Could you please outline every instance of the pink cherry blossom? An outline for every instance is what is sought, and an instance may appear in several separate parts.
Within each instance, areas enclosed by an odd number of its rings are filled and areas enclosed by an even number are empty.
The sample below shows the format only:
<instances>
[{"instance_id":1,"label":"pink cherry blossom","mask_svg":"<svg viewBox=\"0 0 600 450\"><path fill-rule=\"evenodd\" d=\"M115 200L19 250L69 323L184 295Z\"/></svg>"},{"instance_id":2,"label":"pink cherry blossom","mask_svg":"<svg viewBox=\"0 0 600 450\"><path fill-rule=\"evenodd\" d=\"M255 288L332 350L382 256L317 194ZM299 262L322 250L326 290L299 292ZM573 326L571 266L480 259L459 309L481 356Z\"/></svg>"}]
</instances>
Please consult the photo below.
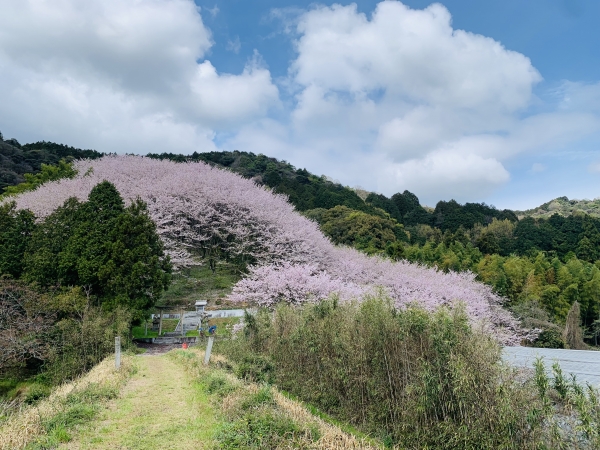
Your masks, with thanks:
<instances>
[{"instance_id":1,"label":"pink cherry blossom","mask_svg":"<svg viewBox=\"0 0 600 450\"><path fill-rule=\"evenodd\" d=\"M444 273L409 262L393 262L383 257L370 257L351 248L334 246L319 230L317 224L297 213L285 197L229 171L215 168L203 163L177 163L136 156L108 156L98 160L82 160L75 163L78 174L75 178L46 183L36 190L16 196L17 207L30 209L39 217L47 216L71 196L85 201L93 186L104 180L112 181L127 203L141 197L148 205L149 212L175 266L179 267L201 263L201 253L217 250L252 263L248 275L234 287L230 298L235 301L248 301L260 305L271 306L280 301L296 304L319 300L334 294L342 300L360 299L379 290L392 299L399 309L415 302L428 309L463 302L474 325L484 327L504 343L518 343L523 333L515 319L501 307L502 299L493 293L489 287L476 281L471 273Z\"/></svg>"}]
</instances>

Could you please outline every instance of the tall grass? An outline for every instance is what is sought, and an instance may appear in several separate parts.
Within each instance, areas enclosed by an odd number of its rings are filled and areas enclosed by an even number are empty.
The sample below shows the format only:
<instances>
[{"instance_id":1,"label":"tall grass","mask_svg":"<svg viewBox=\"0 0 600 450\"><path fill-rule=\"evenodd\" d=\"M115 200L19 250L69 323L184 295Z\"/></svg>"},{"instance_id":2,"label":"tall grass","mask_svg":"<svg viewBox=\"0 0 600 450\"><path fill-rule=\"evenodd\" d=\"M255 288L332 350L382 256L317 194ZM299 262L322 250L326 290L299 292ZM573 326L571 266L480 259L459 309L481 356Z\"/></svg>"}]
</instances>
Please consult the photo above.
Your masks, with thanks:
<instances>
[{"instance_id":1,"label":"tall grass","mask_svg":"<svg viewBox=\"0 0 600 450\"><path fill-rule=\"evenodd\" d=\"M361 303L338 303L335 299L299 308L281 305L274 312L262 311L255 316L247 316L244 334L220 349L237 362L239 375L271 379L281 388L339 418L402 448L477 449L539 448L546 440L544 421L540 419L543 408L533 381L524 381L502 363L499 346L486 335L473 329L463 309L441 309L431 313L416 306L398 311L386 298L372 297Z\"/></svg>"},{"instance_id":2,"label":"tall grass","mask_svg":"<svg viewBox=\"0 0 600 450\"><path fill-rule=\"evenodd\" d=\"M244 383L230 373L231 364L220 355L213 354L211 365L206 366L201 363L205 352L195 350L169 352L172 358L182 364L197 381L202 389L209 394L218 408L221 424L215 435L215 448L224 449L299 449L330 450L353 449L374 450L383 448L377 442L357 437L312 414L301 404L283 395L276 389L266 384Z\"/></svg>"}]
</instances>

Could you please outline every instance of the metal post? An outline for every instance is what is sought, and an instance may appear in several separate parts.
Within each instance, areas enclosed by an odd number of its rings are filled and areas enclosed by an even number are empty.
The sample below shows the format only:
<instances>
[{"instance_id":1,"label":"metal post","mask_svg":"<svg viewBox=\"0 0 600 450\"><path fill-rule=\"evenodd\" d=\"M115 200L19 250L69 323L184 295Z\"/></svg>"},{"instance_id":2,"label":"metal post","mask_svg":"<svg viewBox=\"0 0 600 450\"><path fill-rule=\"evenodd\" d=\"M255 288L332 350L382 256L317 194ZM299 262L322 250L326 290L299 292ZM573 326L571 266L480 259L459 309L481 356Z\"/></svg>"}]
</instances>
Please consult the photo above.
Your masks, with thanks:
<instances>
[{"instance_id":1,"label":"metal post","mask_svg":"<svg viewBox=\"0 0 600 450\"><path fill-rule=\"evenodd\" d=\"M213 336L210 336L208 339L207 347L206 348L204 361L204 365L208 365L210 358L213 344L214 338Z\"/></svg>"},{"instance_id":2,"label":"metal post","mask_svg":"<svg viewBox=\"0 0 600 450\"><path fill-rule=\"evenodd\" d=\"M115 339L115 368L119 370L121 363L121 349L120 336L116 336Z\"/></svg>"}]
</instances>

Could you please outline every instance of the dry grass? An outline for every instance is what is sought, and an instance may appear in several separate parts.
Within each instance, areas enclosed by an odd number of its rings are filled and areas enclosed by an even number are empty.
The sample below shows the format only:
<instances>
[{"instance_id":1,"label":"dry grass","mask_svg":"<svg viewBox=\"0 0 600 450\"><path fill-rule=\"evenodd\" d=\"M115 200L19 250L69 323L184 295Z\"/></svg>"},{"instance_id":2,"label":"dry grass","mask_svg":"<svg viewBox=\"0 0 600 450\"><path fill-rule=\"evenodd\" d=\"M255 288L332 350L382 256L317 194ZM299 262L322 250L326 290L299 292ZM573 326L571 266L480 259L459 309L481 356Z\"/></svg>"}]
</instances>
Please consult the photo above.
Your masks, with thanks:
<instances>
[{"instance_id":1,"label":"dry grass","mask_svg":"<svg viewBox=\"0 0 600 450\"><path fill-rule=\"evenodd\" d=\"M122 368L117 372L114 368L114 357L108 357L83 376L71 382L62 385L55 389L49 397L38 404L24 408L18 413L9 418L0 428L0 450L15 450L23 448L45 433L43 421L51 418L59 413L63 402L70 393L81 391L94 384L104 387L120 387L133 371L133 357L126 355L122 355Z\"/></svg>"},{"instance_id":2,"label":"dry grass","mask_svg":"<svg viewBox=\"0 0 600 450\"><path fill-rule=\"evenodd\" d=\"M382 446L376 446L365 439L359 438L343 431L338 427L327 422L311 414L303 405L296 401L289 399L275 389L272 389L273 395L278 407L282 409L288 417L300 424L310 425L313 424L317 426L321 435L320 439L314 444L312 444L312 448L326 450L359 449L364 449L368 450L385 448Z\"/></svg>"},{"instance_id":3,"label":"dry grass","mask_svg":"<svg viewBox=\"0 0 600 450\"><path fill-rule=\"evenodd\" d=\"M328 422L314 415L302 404L285 396L275 388L270 387L278 412L295 422L301 428L308 429L317 427L320 437L315 443L311 438L310 433L306 433L302 448L325 450L360 449L370 450L383 449L384 445L378 445L366 439L357 437L344 431L339 427ZM243 382L232 374L226 371L221 371L221 374L235 390L220 399L220 409L224 416L233 417L239 409L241 403L249 396L257 394L261 388L258 384ZM188 370L193 370L195 376L203 377L217 368L226 368L231 366L226 358L217 354L212 354L210 367L195 365L188 366ZM203 361L205 353L200 349L189 349L199 360ZM296 442L295 447L289 448L298 448Z\"/></svg>"}]
</instances>

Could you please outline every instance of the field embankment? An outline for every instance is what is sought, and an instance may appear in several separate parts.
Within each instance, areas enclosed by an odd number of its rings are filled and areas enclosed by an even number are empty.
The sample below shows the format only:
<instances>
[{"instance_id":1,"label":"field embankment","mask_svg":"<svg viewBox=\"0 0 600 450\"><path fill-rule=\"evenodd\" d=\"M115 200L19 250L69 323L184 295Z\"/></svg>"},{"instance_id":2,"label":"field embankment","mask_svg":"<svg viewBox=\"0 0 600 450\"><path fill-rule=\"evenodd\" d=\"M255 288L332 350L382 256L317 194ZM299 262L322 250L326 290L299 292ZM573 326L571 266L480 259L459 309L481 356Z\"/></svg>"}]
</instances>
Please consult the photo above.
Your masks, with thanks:
<instances>
[{"instance_id":1,"label":"field embankment","mask_svg":"<svg viewBox=\"0 0 600 450\"><path fill-rule=\"evenodd\" d=\"M97 415L106 401L117 396L123 384L136 370L132 356L123 355L121 369L117 371L114 367L114 359L109 357L96 366L84 376L69 383L64 384L55 389L49 397L34 405L24 407L10 415L0 425L0 450L14 450L24 448L36 449L53 448L61 443L71 439L71 434L76 427L94 419Z\"/></svg>"},{"instance_id":2,"label":"field embankment","mask_svg":"<svg viewBox=\"0 0 600 450\"><path fill-rule=\"evenodd\" d=\"M26 408L15 414L0 427L0 449L43 449L48 448L71 449L238 449L293 448L316 449L367 449L384 448L376 442L359 437L320 417L315 416L303 405L285 396L274 387L241 380L232 373L230 363L217 355L213 355L213 362L208 367L202 364L204 351L191 349L186 351L178 350L157 356L125 357L122 370L114 371L112 358L108 358L79 380L60 387L48 398L37 405Z\"/></svg>"}]
</instances>

